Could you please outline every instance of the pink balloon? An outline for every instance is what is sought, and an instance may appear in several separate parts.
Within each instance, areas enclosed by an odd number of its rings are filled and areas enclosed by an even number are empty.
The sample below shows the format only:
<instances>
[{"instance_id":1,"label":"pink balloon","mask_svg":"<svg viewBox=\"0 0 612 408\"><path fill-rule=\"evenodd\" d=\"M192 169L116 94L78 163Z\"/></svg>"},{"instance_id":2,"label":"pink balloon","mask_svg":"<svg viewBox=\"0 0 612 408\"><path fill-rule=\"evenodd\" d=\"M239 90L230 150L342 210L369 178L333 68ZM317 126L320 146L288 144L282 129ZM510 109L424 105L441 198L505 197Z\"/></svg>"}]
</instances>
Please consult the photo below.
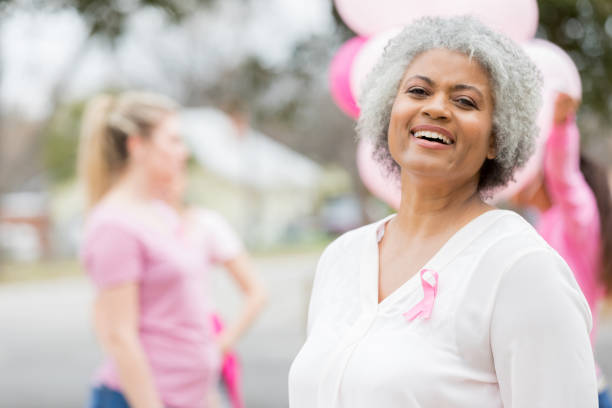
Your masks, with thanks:
<instances>
[{"instance_id":1,"label":"pink balloon","mask_svg":"<svg viewBox=\"0 0 612 408\"><path fill-rule=\"evenodd\" d=\"M356 157L358 172L363 183L372 194L386 203L391 207L397 210L399 207L401 199L401 190L398 182L389 178L384 169L372 156L374 148L370 141L362 139L359 142L357 149L357 157Z\"/></svg>"},{"instance_id":2,"label":"pink balloon","mask_svg":"<svg viewBox=\"0 0 612 408\"><path fill-rule=\"evenodd\" d=\"M350 86L352 93L357 101L358 106L364 80L374 67L383 53L386 46L391 39L401 32L401 28L396 27L379 34L371 38L361 47L354 60L350 74Z\"/></svg>"},{"instance_id":3,"label":"pink balloon","mask_svg":"<svg viewBox=\"0 0 612 408\"><path fill-rule=\"evenodd\" d=\"M429 0L422 1L410 0L379 0L374 3L369 0L335 0L336 7L344 22L355 32L365 36L371 36L395 26L403 26L420 17L427 16L450 16L470 14L478 18L486 25L507 35L517 41L525 41L533 37L537 29L538 19L538 9L536 0Z\"/></svg>"},{"instance_id":4,"label":"pink balloon","mask_svg":"<svg viewBox=\"0 0 612 408\"><path fill-rule=\"evenodd\" d=\"M350 83L350 74L353 63L356 56L368 39L361 37L354 37L343 44L337 52L331 62L329 70L329 85L331 94L333 99L339 108L350 117L355 118L359 117L359 109L351 90Z\"/></svg>"},{"instance_id":5,"label":"pink balloon","mask_svg":"<svg viewBox=\"0 0 612 408\"><path fill-rule=\"evenodd\" d=\"M545 87L551 90L568 94L573 98L577 100L582 100L582 88L580 76L577 68L570 56L562 49L553 43L540 39L535 39L523 44L523 48L538 67L542 73L544 80Z\"/></svg>"},{"instance_id":6,"label":"pink balloon","mask_svg":"<svg viewBox=\"0 0 612 408\"><path fill-rule=\"evenodd\" d=\"M335 4L338 11L343 20L352 30L361 35L366 36L372 36L395 26L401 26L405 25L416 18L428 15L434 15L437 8L436 0L432 1L400 0L378 0L375 2L368 0L335 0Z\"/></svg>"},{"instance_id":7,"label":"pink balloon","mask_svg":"<svg viewBox=\"0 0 612 408\"><path fill-rule=\"evenodd\" d=\"M492 29L504 34L518 42L526 41L533 38L536 32L538 24L538 6L536 0L455 0L451 1L439 0L435 1L441 5L440 9L441 15L471 15L477 18Z\"/></svg>"}]
</instances>

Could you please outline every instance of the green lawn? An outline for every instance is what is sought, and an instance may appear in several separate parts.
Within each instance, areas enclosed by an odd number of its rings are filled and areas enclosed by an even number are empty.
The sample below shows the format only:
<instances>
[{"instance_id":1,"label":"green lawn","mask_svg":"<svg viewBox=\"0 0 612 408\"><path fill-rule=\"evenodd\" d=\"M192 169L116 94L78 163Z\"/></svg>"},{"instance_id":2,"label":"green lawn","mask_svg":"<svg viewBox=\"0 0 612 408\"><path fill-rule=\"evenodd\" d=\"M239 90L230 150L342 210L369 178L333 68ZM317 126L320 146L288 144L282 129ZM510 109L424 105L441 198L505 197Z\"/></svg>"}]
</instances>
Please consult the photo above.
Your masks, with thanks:
<instances>
[{"instance_id":1,"label":"green lawn","mask_svg":"<svg viewBox=\"0 0 612 408\"><path fill-rule=\"evenodd\" d=\"M0 284L14 282L32 281L59 278L57 277L76 276L84 273L78 259L47 260L43 260L34 262L18 262L14 261L4 262L0 262ZM320 254L331 239L321 239L306 243L280 245L265 249L252 251L251 254L254 258L259 259L282 257L303 254Z\"/></svg>"},{"instance_id":2,"label":"green lawn","mask_svg":"<svg viewBox=\"0 0 612 408\"><path fill-rule=\"evenodd\" d=\"M78 259L65 259L61 260L46 260L34 262L6 262L0 263L0 284L5 283L19 281L29 281L34 280L49 279L66 276L75 276L83 273L80 265Z\"/></svg>"}]
</instances>

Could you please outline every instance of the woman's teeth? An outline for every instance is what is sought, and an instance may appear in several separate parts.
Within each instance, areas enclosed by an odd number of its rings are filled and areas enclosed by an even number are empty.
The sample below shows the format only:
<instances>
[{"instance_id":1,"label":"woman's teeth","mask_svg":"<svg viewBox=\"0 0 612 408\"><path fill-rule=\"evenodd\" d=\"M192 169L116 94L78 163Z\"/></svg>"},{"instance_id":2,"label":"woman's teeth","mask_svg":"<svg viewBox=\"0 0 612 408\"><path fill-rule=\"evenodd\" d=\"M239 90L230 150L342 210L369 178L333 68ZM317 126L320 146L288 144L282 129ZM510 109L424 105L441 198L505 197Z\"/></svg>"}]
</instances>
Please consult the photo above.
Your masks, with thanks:
<instances>
[{"instance_id":1,"label":"woman's teeth","mask_svg":"<svg viewBox=\"0 0 612 408\"><path fill-rule=\"evenodd\" d=\"M453 143L449 138L439 133L434 132L430 131L418 131L414 133L414 136L418 138L440 143L447 145L449 145Z\"/></svg>"}]
</instances>

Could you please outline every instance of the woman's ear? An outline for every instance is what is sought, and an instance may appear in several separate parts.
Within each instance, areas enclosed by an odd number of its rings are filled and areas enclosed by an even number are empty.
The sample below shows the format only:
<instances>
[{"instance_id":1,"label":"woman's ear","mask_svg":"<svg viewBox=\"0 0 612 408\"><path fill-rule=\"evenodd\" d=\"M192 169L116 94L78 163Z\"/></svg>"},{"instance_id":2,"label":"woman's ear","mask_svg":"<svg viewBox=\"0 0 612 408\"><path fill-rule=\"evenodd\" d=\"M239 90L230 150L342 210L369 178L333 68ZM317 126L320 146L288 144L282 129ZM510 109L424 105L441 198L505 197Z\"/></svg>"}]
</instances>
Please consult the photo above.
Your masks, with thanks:
<instances>
[{"instance_id":1,"label":"woman's ear","mask_svg":"<svg viewBox=\"0 0 612 408\"><path fill-rule=\"evenodd\" d=\"M126 144L126 149L129 157L136 158L142 156L143 152L143 140L140 136L136 135L131 135L127 137Z\"/></svg>"},{"instance_id":2,"label":"woman's ear","mask_svg":"<svg viewBox=\"0 0 612 408\"><path fill-rule=\"evenodd\" d=\"M490 137L489 145L487 153L487 159L491 160L495 159L497 154L496 149L496 138L494 133L492 133Z\"/></svg>"}]
</instances>

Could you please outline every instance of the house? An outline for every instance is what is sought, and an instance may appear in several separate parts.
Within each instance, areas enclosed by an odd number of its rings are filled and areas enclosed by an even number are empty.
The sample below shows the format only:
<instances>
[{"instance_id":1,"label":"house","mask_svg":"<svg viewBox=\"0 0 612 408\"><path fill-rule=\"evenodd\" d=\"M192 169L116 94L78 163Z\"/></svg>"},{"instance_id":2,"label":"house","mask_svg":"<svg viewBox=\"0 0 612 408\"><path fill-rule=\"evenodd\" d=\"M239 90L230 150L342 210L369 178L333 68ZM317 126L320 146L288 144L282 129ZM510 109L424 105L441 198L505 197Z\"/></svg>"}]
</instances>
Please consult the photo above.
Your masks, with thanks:
<instances>
[{"instance_id":1,"label":"house","mask_svg":"<svg viewBox=\"0 0 612 408\"><path fill-rule=\"evenodd\" d=\"M301 154L255 130L247 127L243 129L222 111L212 108L185 109L181 113L181 132L197 163L202 168L192 171L188 197L194 203L214 209L226 217L251 247L265 247L289 239L294 239L301 222L313 214L318 201L323 170L321 166Z\"/></svg>"}]
</instances>

